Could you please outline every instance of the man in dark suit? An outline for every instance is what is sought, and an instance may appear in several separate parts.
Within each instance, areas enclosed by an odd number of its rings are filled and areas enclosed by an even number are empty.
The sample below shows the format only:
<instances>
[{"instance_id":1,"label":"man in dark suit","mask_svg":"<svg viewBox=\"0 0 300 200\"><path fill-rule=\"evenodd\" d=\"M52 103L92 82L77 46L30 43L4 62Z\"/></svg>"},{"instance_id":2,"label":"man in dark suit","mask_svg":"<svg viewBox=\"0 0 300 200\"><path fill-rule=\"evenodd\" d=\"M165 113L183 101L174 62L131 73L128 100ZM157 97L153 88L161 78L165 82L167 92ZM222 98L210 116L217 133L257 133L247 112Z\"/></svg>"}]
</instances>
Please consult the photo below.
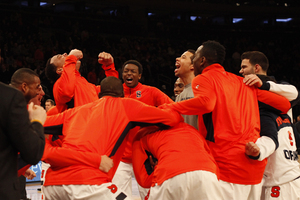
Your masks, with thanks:
<instances>
[{"instance_id":1,"label":"man in dark suit","mask_svg":"<svg viewBox=\"0 0 300 200\"><path fill-rule=\"evenodd\" d=\"M25 96L32 94L32 96L36 96L35 90L31 91L36 85L36 81L31 82L30 76L28 76L28 82L23 84L23 88L26 93L24 96L20 91L10 86L0 83L0 92L1 96L0 101L0 199L19 200L20 198L18 179L17 173L18 165L17 160L19 152L24 161L30 164L37 164L42 157L45 143L43 131L43 124L46 118L46 112L42 107L33 105L33 103L29 104L27 109L27 101L23 98L30 99ZM33 76L32 76L33 80L38 80Z\"/></svg>"},{"instance_id":2,"label":"man in dark suit","mask_svg":"<svg viewBox=\"0 0 300 200\"><path fill-rule=\"evenodd\" d=\"M21 91L23 94L28 105L31 101L32 102L36 105L41 105L39 101L44 95L45 94L41 86L39 76L32 70L28 68L21 68L14 72L14 73L11 78L11 82L10 85L15 88ZM29 200L31 199L27 198L26 185L26 179L25 177L29 178L35 176L34 172L32 170L28 169L27 168L31 165L25 165L27 164L23 159L19 157L18 164L19 162L19 169L18 174L19 176L20 200ZM26 170L25 174L24 175L20 175L20 173L24 174L24 170Z\"/></svg>"}]
</instances>

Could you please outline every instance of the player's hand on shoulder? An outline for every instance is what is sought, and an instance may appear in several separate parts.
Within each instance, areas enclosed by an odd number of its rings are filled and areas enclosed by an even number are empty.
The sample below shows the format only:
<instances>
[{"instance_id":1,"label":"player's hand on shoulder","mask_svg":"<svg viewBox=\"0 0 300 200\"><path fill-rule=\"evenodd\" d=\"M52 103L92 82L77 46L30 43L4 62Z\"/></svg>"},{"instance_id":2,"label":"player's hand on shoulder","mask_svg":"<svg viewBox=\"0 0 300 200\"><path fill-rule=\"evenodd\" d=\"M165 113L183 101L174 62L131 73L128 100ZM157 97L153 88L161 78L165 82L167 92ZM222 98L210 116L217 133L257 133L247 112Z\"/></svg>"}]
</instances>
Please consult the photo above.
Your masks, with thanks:
<instances>
[{"instance_id":1,"label":"player's hand on shoulder","mask_svg":"<svg viewBox=\"0 0 300 200\"><path fill-rule=\"evenodd\" d=\"M250 75L245 75L244 79L243 80L243 81L246 85L253 86L253 85L257 87L261 87L263 83L259 77L255 74L248 74Z\"/></svg>"}]
</instances>

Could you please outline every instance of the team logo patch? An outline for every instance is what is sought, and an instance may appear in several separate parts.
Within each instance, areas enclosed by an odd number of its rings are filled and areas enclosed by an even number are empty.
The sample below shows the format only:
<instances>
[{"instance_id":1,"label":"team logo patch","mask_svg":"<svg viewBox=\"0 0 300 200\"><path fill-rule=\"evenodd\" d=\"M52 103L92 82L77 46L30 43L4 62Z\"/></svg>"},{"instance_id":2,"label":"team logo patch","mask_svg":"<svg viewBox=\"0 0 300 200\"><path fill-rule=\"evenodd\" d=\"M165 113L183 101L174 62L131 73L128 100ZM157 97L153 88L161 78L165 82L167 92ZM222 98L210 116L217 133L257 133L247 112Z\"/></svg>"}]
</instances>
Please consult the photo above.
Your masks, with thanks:
<instances>
[{"instance_id":1,"label":"team logo patch","mask_svg":"<svg viewBox=\"0 0 300 200\"><path fill-rule=\"evenodd\" d=\"M141 91L136 91L136 97L139 98L141 97Z\"/></svg>"},{"instance_id":2,"label":"team logo patch","mask_svg":"<svg viewBox=\"0 0 300 200\"><path fill-rule=\"evenodd\" d=\"M113 185L107 187L109 190L110 188L110 190L114 195L118 190L118 189L116 185L115 184L111 184ZM122 192L119 194L118 195L115 199L118 200L123 200L128 196L126 195Z\"/></svg>"},{"instance_id":3,"label":"team logo patch","mask_svg":"<svg viewBox=\"0 0 300 200\"><path fill-rule=\"evenodd\" d=\"M278 186L273 186L271 190L271 197L278 198L280 195L280 187Z\"/></svg>"}]
</instances>

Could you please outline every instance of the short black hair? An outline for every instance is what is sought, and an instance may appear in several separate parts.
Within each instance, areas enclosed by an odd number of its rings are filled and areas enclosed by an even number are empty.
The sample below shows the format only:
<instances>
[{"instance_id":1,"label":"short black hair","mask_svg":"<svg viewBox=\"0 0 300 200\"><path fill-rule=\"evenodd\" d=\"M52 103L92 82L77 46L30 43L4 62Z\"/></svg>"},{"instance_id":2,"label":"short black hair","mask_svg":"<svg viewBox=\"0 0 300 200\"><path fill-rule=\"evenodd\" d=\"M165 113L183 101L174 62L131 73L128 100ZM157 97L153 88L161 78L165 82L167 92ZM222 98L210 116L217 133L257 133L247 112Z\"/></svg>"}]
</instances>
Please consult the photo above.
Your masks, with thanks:
<instances>
[{"instance_id":1,"label":"short black hair","mask_svg":"<svg viewBox=\"0 0 300 200\"><path fill-rule=\"evenodd\" d=\"M11 82L10 84L16 88L18 88L21 84L25 82L25 83L30 84L34 82L34 77L39 77L39 75L35 72L32 70L28 68L21 68L14 72L14 73L11 78Z\"/></svg>"},{"instance_id":2,"label":"short black hair","mask_svg":"<svg viewBox=\"0 0 300 200\"><path fill-rule=\"evenodd\" d=\"M49 58L46 64L45 70L45 74L48 79L52 82L55 83L56 81L60 76L60 75L56 73L57 67L58 66L54 66L56 65L50 63L51 59L52 58Z\"/></svg>"},{"instance_id":3,"label":"short black hair","mask_svg":"<svg viewBox=\"0 0 300 200\"><path fill-rule=\"evenodd\" d=\"M188 49L187 52L189 52L193 54L190 58L191 60L192 65L193 64L193 60L195 56L195 50L191 49Z\"/></svg>"},{"instance_id":4,"label":"short black hair","mask_svg":"<svg viewBox=\"0 0 300 200\"><path fill-rule=\"evenodd\" d=\"M259 64L261 67L263 71L267 72L269 66L269 62L268 59L265 54L259 51L246 51L248 52L244 52L241 56L241 60L245 59L249 59L250 64L254 65Z\"/></svg>"},{"instance_id":5,"label":"short black hair","mask_svg":"<svg viewBox=\"0 0 300 200\"><path fill-rule=\"evenodd\" d=\"M128 64L133 64L137 66L139 71L139 74L142 74L143 72L143 68L141 63L136 60L129 60L125 62L122 67L122 73L124 71L124 67Z\"/></svg>"},{"instance_id":6,"label":"short black hair","mask_svg":"<svg viewBox=\"0 0 300 200\"><path fill-rule=\"evenodd\" d=\"M124 97L124 93L122 81L116 77L110 76L103 79L100 84L101 86L101 90L99 94L99 98L100 98L104 96L123 97Z\"/></svg>"},{"instance_id":7,"label":"short black hair","mask_svg":"<svg viewBox=\"0 0 300 200\"><path fill-rule=\"evenodd\" d=\"M225 52L225 47L218 42L217 41L209 40L202 44L203 48L201 50L201 55L205 57L208 63L208 64L212 64L217 63L222 65L225 59L226 51Z\"/></svg>"}]
</instances>

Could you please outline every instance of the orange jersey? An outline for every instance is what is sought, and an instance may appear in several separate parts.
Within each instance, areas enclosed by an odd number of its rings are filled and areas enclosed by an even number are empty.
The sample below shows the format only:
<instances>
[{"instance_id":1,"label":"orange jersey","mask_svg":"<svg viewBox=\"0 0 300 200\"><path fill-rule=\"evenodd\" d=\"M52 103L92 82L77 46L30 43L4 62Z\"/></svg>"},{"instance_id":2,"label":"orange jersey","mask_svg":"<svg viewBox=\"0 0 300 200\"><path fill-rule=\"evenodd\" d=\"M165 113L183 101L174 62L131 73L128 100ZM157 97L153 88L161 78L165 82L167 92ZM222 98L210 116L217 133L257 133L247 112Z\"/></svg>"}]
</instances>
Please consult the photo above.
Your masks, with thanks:
<instances>
[{"instance_id":1,"label":"orange jersey","mask_svg":"<svg viewBox=\"0 0 300 200\"><path fill-rule=\"evenodd\" d=\"M116 98L107 96L98 100L80 107L74 108L53 116L48 116L45 125L45 133L47 133L47 129L54 126L63 125L63 133L64 137L62 141L62 147L68 149L83 152L87 152L110 156L114 161L114 167L110 170L108 174L101 171L93 164L89 165L82 163L67 166L58 162L64 162L64 158L57 161L49 156L45 158L45 162L50 161L51 168L49 168L51 176L56 178L50 179L46 177L46 181L44 185L82 184L95 185L111 181L111 180L123 154L126 137L129 130L135 126L150 124L158 124L172 126L178 123L182 118L177 112L166 110L162 110L142 103L133 99L123 98ZM56 149L49 149L51 151ZM71 156L76 156L76 154Z\"/></svg>"},{"instance_id":2,"label":"orange jersey","mask_svg":"<svg viewBox=\"0 0 300 200\"><path fill-rule=\"evenodd\" d=\"M254 87L246 86L243 82L243 78L230 73L226 72L222 66L218 64L214 64L204 69L202 73L193 79L192 86L195 98L165 106L174 109L182 114L198 115L199 131L206 139L210 140L209 145L212 151L214 157L220 169L220 179L227 182L242 184L257 184L261 182L264 170L267 160L261 161L252 160L245 155L245 144L250 141L255 142L259 136L260 130L260 119L258 105L258 101L268 105L284 112L288 111L290 107L289 101L283 97L267 91L260 90Z\"/></svg>"},{"instance_id":3,"label":"orange jersey","mask_svg":"<svg viewBox=\"0 0 300 200\"><path fill-rule=\"evenodd\" d=\"M50 108L47 112L47 116L58 114L59 112L56 106L54 106Z\"/></svg>"},{"instance_id":4,"label":"orange jersey","mask_svg":"<svg viewBox=\"0 0 300 200\"><path fill-rule=\"evenodd\" d=\"M218 174L218 169L215 161L204 138L194 127L182 122L170 129L157 131L153 133L144 136L140 139L133 142L133 168L138 183L143 187L148 188L156 184L161 185L166 180L180 174L192 171L201 170L207 171ZM145 163L148 158L146 151L150 152L158 160L153 172L149 175L146 170ZM141 129L142 132L145 129Z\"/></svg>"},{"instance_id":5,"label":"orange jersey","mask_svg":"<svg viewBox=\"0 0 300 200\"><path fill-rule=\"evenodd\" d=\"M55 146L56 147L61 147L62 143L61 139L64 137L62 135L58 136L48 135L45 138L46 143L45 145L44 154L41 160L44 161L44 156L49 147ZM57 108L58 107L54 106L48 110L47 115L48 116L55 115L59 113Z\"/></svg>"},{"instance_id":6,"label":"orange jersey","mask_svg":"<svg viewBox=\"0 0 300 200\"><path fill-rule=\"evenodd\" d=\"M137 86L136 87L132 88L127 87L126 84L123 84L124 92L124 96L128 98L132 98L147 104L147 105L156 106L156 107L166 103L173 103L174 101L170 98L167 95L157 88L150 86L144 85L140 83L139 82ZM122 161L127 163L131 163L132 158L132 142L133 138L131 136L135 135L134 134L130 134L126 145L124 154L122 158ZM133 129L132 128L131 132L135 133L140 129L137 127Z\"/></svg>"},{"instance_id":7,"label":"orange jersey","mask_svg":"<svg viewBox=\"0 0 300 200\"><path fill-rule=\"evenodd\" d=\"M174 101L170 98L167 95L157 88L150 86L144 85L140 83L138 83L138 85L136 87L132 88L127 87L126 84L123 84L124 92L124 97L131 98L135 99L147 104L148 105L156 106L156 107L161 105L165 103L173 103Z\"/></svg>"},{"instance_id":8,"label":"orange jersey","mask_svg":"<svg viewBox=\"0 0 300 200\"><path fill-rule=\"evenodd\" d=\"M53 87L53 93L57 109L61 112L69 108L80 106L94 101L98 99L98 95L100 91L100 87L90 83L83 77L80 74L75 68L77 60L76 56L71 55L66 57L65 63L63 67L63 72L60 77L55 83ZM114 67L114 64L111 64L109 70L105 71L107 76L112 75L116 76L118 79L118 75Z\"/></svg>"}]
</instances>

